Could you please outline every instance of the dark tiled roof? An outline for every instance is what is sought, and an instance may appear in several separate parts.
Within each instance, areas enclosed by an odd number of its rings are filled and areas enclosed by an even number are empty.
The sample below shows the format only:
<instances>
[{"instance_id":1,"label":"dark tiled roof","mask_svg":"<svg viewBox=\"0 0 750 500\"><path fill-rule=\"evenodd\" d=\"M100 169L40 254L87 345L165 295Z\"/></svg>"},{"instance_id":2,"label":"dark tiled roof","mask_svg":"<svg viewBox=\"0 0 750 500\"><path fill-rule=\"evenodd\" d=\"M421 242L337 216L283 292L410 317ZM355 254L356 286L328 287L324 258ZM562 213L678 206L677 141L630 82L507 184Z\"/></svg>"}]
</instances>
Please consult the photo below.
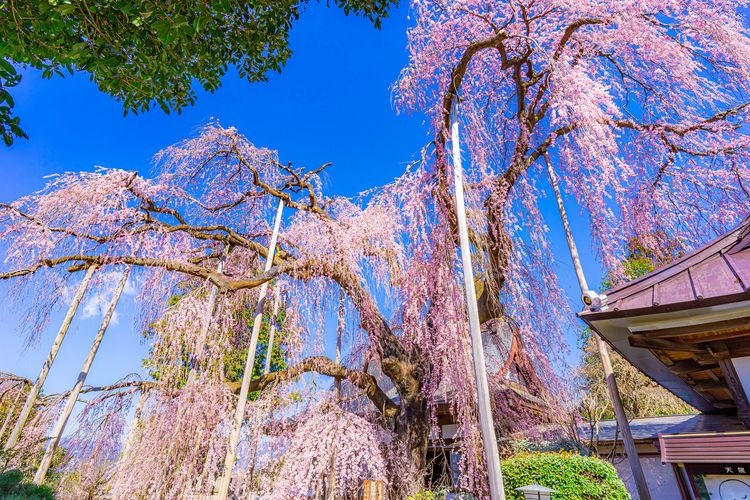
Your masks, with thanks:
<instances>
[{"instance_id":1,"label":"dark tiled roof","mask_svg":"<svg viewBox=\"0 0 750 500\"><path fill-rule=\"evenodd\" d=\"M635 440L657 439L659 434L678 434L712 432L732 432L745 430L744 426L736 416L717 414L694 414L692 415L678 415L655 417L636 418L631 420L630 425L631 431ZM597 435L599 442L613 441L615 434L616 424L615 420L606 420L599 423ZM579 433L583 438L588 439L590 431L587 425L580 427ZM617 436L621 440L621 433Z\"/></svg>"},{"instance_id":2,"label":"dark tiled roof","mask_svg":"<svg viewBox=\"0 0 750 500\"><path fill-rule=\"evenodd\" d=\"M703 433L681 434L659 434L659 445L662 463L679 463L722 464L722 469L728 464L747 464L750 460L750 432L743 432ZM735 466L729 466L730 474Z\"/></svg>"},{"instance_id":3,"label":"dark tiled roof","mask_svg":"<svg viewBox=\"0 0 750 500\"><path fill-rule=\"evenodd\" d=\"M748 216L738 228L668 265L658 269L640 278L618 286L606 292L608 303L606 308L595 312L586 307L579 315L589 319L641 315L646 309L650 313L664 312L718 304L750 298L750 216Z\"/></svg>"}]
</instances>

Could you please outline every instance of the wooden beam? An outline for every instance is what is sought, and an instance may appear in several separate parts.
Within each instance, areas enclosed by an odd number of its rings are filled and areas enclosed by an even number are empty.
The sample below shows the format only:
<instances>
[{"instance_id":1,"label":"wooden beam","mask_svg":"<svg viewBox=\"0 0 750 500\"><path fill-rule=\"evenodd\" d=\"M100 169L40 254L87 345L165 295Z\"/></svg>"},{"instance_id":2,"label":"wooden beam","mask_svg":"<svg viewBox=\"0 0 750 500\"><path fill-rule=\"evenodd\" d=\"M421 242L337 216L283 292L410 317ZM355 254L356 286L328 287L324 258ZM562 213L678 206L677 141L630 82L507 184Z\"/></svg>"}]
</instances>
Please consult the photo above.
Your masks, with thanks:
<instances>
[{"instance_id":1,"label":"wooden beam","mask_svg":"<svg viewBox=\"0 0 750 500\"><path fill-rule=\"evenodd\" d=\"M705 353L707 350L695 344L689 344L657 338L652 338L640 333L630 335L628 338L630 345L634 347L656 350L675 351L695 353Z\"/></svg>"},{"instance_id":2,"label":"wooden beam","mask_svg":"<svg viewBox=\"0 0 750 500\"><path fill-rule=\"evenodd\" d=\"M719 400L717 401L713 401L712 404L715 408L720 409L736 409L736 405L734 401L728 400Z\"/></svg>"},{"instance_id":3,"label":"wooden beam","mask_svg":"<svg viewBox=\"0 0 750 500\"><path fill-rule=\"evenodd\" d=\"M704 334L721 334L733 336L732 338L740 337L746 335L750 338L750 317L745 317L736 319L719 321L717 322L668 328L652 330L644 330L636 332L652 338L671 338L690 335L690 336Z\"/></svg>"},{"instance_id":4,"label":"wooden beam","mask_svg":"<svg viewBox=\"0 0 750 500\"><path fill-rule=\"evenodd\" d=\"M730 359L722 359L719 363L729 390L736 405L739 417L746 429L750 429L750 402L739 380L739 378L733 364Z\"/></svg>"},{"instance_id":5,"label":"wooden beam","mask_svg":"<svg viewBox=\"0 0 750 500\"><path fill-rule=\"evenodd\" d=\"M716 342L711 342L707 344L707 350L715 359L720 361L730 359L730 352L728 347L726 343L722 341L718 341Z\"/></svg>"},{"instance_id":6,"label":"wooden beam","mask_svg":"<svg viewBox=\"0 0 750 500\"><path fill-rule=\"evenodd\" d=\"M713 368L709 365L702 365L692 360L685 360L683 361L679 361L668 367L672 372L678 375L684 375L696 372L700 372L710 370ZM715 362L714 365L718 363Z\"/></svg>"},{"instance_id":7,"label":"wooden beam","mask_svg":"<svg viewBox=\"0 0 750 500\"><path fill-rule=\"evenodd\" d=\"M694 389L704 391L722 389L729 389L725 381L720 379L721 380L714 380L697 382L693 387Z\"/></svg>"},{"instance_id":8,"label":"wooden beam","mask_svg":"<svg viewBox=\"0 0 750 500\"><path fill-rule=\"evenodd\" d=\"M696 353L692 355L692 358L698 363L702 365L711 365L715 366L717 363L715 358L711 354L708 350L705 350L701 353Z\"/></svg>"},{"instance_id":9,"label":"wooden beam","mask_svg":"<svg viewBox=\"0 0 750 500\"><path fill-rule=\"evenodd\" d=\"M727 345L730 353L730 357L735 358L741 357L750 356L750 341L746 340L736 340L727 342Z\"/></svg>"}]
</instances>

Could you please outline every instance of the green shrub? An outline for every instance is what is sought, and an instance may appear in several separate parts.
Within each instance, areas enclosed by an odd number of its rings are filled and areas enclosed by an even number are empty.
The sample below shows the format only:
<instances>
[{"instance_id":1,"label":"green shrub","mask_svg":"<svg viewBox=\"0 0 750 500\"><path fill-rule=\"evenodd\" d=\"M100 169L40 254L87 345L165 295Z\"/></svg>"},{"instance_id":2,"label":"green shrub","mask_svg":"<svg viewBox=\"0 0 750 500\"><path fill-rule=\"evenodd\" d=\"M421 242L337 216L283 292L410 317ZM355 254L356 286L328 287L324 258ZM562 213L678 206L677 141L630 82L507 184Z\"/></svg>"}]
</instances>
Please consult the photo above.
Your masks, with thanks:
<instances>
[{"instance_id":1,"label":"green shrub","mask_svg":"<svg viewBox=\"0 0 750 500\"><path fill-rule=\"evenodd\" d=\"M507 499L523 499L523 495L514 489L535 483L558 491L551 498L556 499L578 499L593 500L598 499L615 500L631 498L612 465L600 459L569 453L561 452L559 453L522 453L501 462L502 472Z\"/></svg>"},{"instance_id":2,"label":"green shrub","mask_svg":"<svg viewBox=\"0 0 750 500\"><path fill-rule=\"evenodd\" d=\"M0 475L0 498L11 500L35 500L39 499L54 500L54 495L52 489L47 486L39 486L32 483L24 482L24 478L22 472L18 470L11 470Z\"/></svg>"},{"instance_id":3,"label":"green shrub","mask_svg":"<svg viewBox=\"0 0 750 500\"><path fill-rule=\"evenodd\" d=\"M445 493L428 490L423 490L418 493L414 495L409 496L406 500L443 500L445 497Z\"/></svg>"}]
</instances>

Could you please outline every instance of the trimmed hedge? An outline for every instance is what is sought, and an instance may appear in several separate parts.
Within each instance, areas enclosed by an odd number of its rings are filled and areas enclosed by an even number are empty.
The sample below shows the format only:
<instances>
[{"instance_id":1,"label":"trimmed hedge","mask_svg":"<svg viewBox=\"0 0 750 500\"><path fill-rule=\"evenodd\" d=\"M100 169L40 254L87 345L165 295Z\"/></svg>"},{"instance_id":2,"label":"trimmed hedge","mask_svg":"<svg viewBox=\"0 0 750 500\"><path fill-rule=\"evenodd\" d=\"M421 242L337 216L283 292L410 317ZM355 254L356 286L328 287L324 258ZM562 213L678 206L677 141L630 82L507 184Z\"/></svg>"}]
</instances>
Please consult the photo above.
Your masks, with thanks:
<instances>
[{"instance_id":1,"label":"trimmed hedge","mask_svg":"<svg viewBox=\"0 0 750 500\"><path fill-rule=\"evenodd\" d=\"M50 500L54 500L54 495L52 489L47 486L41 486L25 482L22 472L18 470L11 470L0 475L0 498L8 500L35 500L39 499Z\"/></svg>"},{"instance_id":2,"label":"trimmed hedge","mask_svg":"<svg viewBox=\"0 0 750 500\"><path fill-rule=\"evenodd\" d=\"M537 484L557 490L552 499L617 500L628 500L630 496L613 466L601 459L564 452L558 453L521 453L501 462L506 498L523 500L523 495L514 488Z\"/></svg>"}]
</instances>

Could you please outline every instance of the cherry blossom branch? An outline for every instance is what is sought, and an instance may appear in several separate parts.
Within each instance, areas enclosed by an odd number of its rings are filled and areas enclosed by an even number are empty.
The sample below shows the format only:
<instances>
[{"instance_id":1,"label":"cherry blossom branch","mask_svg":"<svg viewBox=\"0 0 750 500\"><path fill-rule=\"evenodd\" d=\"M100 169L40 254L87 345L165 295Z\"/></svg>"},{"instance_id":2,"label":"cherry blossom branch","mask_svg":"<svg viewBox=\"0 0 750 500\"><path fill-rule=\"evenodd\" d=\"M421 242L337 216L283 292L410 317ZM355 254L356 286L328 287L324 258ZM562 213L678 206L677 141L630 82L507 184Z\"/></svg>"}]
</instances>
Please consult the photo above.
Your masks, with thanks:
<instances>
[{"instance_id":1,"label":"cherry blossom branch","mask_svg":"<svg viewBox=\"0 0 750 500\"><path fill-rule=\"evenodd\" d=\"M638 131L648 131L659 130L674 134L680 137L684 137L691 132L702 131L713 132L709 125L720 122L737 115L750 106L750 102L745 102L723 111L718 112L711 116L693 123L695 124L681 126L677 125L658 123L646 124L628 120L616 120L612 122L614 126L621 128L626 128Z\"/></svg>"},{"instance_id":2,"label":"cherry blossom branch","mask_svg":"<svg viewBox=\"0 0 750 500\"><path fill-rule=\"evenodd\" d=\"M79 238L91 240L100 243L105 243L109 239L93 235L80 233L66 228L50 226L37 218L9 204L4 203L0 203L0 209L3 211L12 213L28 221L44 228L53 233L60 233Z\"/></svg>"},{"instance_id":3,"label":"cherry blossom branch","mask_svg":"<svg viewBox=\"0 0 750 500\"><path fill-rule=\"evenodd\" d=\"M558 60L562 54L567 44L575 32L579 29L585 26L604 24L605 20L594 18L588 18L586 19L580 19L570 24L564 31L553 56L553 60Z\"/></svg>"},{"instance_id":4,"label":"cherry blossom branch","mask_svg":"<svg viewBox=\"0 0 750 500\"><path fill-rule=\"evenodd\" d=\"M495 48L501 53L502 69L507 69L511 65L503 46L503 42L509 37L504 30L491 37L471 44L464 52L461 58L452 71L449 85L442 99L443 128L442 133L444 142L449 135L450 127L450 117L454 101L458 97L458 93L469 64L476 54L488 48Z\"/></svg>"},{"instance_id":5,"label":"cherry blossom branch","mask_svg":"<svg viewBox=\"0 0 750 500\"><path fill-rule=\"evenodd\" d=\"M87 386L81 389L80 394L96 392L111 392L119 390L119 389L134 388L141 390L148 390L158 386L159 384L155 382L145 381L124 381L105 386ZM45 405L50 402L54 402L60 399L67 397L70 393L70 391L60 393L52 394L39 399L40 404Z\"/></svg>"},{"instance_id":6,"label":"cherry blossom branch","mask_svg":"<svg viewBox=\"0 0 750 500\"><path fill-rule=\"evenodd\" d=\"M382 414L389 418L398 415L399 408L383 391L378 385L376 379L368 373L350 369L338 364L329 358L324 356L309 357L296 365L281 371L269 373L251 382L250 391L259 391L275 385L293 380L305 373L313 372L339 379L346 379L361 390L369 398ZM227 383L235 394L239 393L240 383Z\"/></svg>"},{"instance_id":7,"label":"cherry blossom branch","mask_svg":"<svg viewBox=\"0 0 750 500\"><path fill-rule=\"evenodd\" d=\"M218 152L221 154L230 155L234 155L239 163L247 169L252 175L254 184L266 193L284 201L287 206L299 210L308 211L316 214L326 219L330 219L330 215L322 208L318 202L314 189L310 181L311 177L318 174L330 165L330 163L325 164L313 171L302 174L292 169L290 165L284 165L275 161L276 166L291 174L291 180L287 181L284 186L280 188L276 188L265 182L261 179L258 169L240 152L235 143L230 149ZM309 206L295 201L285 190L290 188L293 192L306 191L309 201Z\"/></svg>"}]
</instances>

